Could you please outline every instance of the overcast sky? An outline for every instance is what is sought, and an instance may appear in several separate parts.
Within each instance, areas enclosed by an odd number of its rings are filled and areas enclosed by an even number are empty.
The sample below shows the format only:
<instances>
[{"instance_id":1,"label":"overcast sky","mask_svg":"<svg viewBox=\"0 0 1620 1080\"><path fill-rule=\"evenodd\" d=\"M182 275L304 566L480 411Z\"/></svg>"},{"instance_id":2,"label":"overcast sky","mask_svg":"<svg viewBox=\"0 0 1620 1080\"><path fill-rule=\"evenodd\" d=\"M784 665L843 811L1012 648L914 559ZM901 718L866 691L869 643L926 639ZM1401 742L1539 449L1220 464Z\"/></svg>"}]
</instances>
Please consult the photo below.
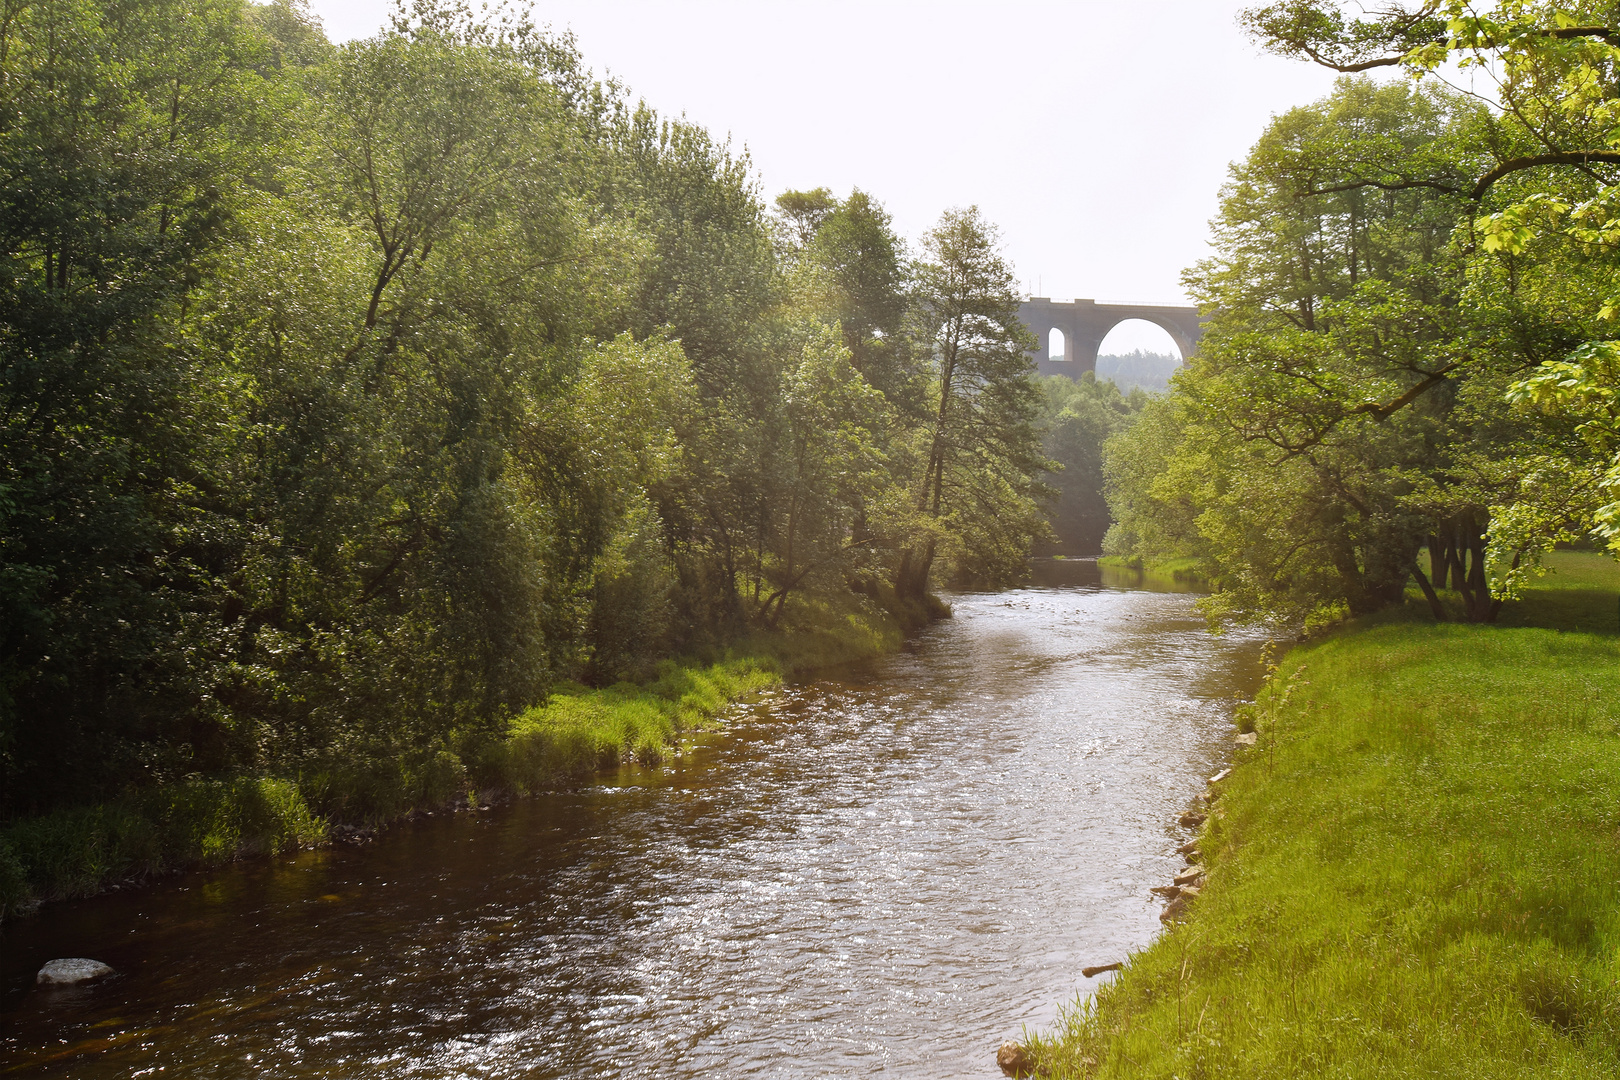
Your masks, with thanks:
<instances>
[{"instance_id":1,"label":"overcast sky","mask_svg":"<svg viewBox=\"0 0 1620 1080\"><path fill-rule=\"evenodd\" d=\"M1208 226L1229 163L1243 157L1272 115L1328 93L1332 75L1320 69L1263 55L1234 23L1242 0L1077 0L1073 2L842 2L562 0L534 4L536 22L574 30L589 66L618 77L659 112L685 116L749 152L767 198L789 188L865 189L888 208L902 234L914 240L947 208L975 204L1002 229L1006 253L1030 293L1049 297L1185 302L1179 272L1206 254ZM369 36L383 25L391 0L309 0L334 41ZM1162 332L1142 324L1117 330L1107 350L1168 346Z\"/></svg>"}]
</instances>

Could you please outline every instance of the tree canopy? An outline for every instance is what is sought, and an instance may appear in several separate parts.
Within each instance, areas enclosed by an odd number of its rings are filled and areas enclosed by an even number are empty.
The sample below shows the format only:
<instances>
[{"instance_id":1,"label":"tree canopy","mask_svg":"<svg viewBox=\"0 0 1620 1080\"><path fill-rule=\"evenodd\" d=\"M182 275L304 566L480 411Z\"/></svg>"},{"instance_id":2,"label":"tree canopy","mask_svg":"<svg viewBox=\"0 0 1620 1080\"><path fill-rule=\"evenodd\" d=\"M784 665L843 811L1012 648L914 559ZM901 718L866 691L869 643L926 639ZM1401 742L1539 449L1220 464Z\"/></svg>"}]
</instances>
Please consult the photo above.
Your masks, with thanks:
<instances>
[{"instance_id":1,"label":"tree canopy","mask_svg":"<svg viewBox=\"0 0 1620 1080\"><path fill-rule=\"evenodd\" d=\"M1592 534L1616 543L1615 452L1607 323L1615 317L1614 152L1616 34L1611 6L1506 2L1487 9L1442 0L1373 12L1318 0L1287 0L1246 11L1243 21L1266 47L1349 73L1388 68L1407 75L1394 81L1347 73L1328 100L1278 116L1227 184L1215 228L1217 255L1187 273L1188 286L1213 315L1196 362L1111 450L1116 552L1135 558L1196 554L1219 586L1209 610L1218 617L1330 618L1401 602L1410 583L1438 616L1489 621L1551 546ZM1446 87L1445 76L1460 70L1495 86L1494 99Z\"/></svg>"},{"instance_id":2,"label":"tree canopy","mask_svg":"<svg viewBox=\"0 0 1620 1080\"><path fill-rule=\"evenodd\" d=\"M557 685L647 677L664 658L715 652L757 630L787 630L820 609L915 618L934 579L1010 580L1041 525L1031 503L1040 456L1010 274L976 212L952 212L913 258L873 196L815 190L764 202L746 155L592 77L570 38L431 0L403 7L376 37L334 46L297 2L101 0L69 5L23 0L0 18L0 402L0 814L26 814L196 775L319 777L365 762L478 751Z\"/></svg>"}]
</instances>

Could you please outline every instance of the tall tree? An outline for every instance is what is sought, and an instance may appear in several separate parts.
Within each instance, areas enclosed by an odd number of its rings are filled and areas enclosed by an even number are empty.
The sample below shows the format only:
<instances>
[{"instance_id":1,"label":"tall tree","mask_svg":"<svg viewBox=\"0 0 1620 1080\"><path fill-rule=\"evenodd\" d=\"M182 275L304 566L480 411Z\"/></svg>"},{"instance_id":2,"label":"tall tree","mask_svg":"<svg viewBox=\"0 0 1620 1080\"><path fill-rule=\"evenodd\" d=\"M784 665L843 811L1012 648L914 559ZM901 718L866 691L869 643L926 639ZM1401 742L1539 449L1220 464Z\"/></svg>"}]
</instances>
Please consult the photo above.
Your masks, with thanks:
<instances>
[{"instance_id":1,"label":"tall tree","mask_svg":"<svg viewBox=\"0 0 1620 1080\"><path fill-rule=\"evenodd\" d=\"M1215 228L1218 254L1187 274L1189 287L1214 314L1198 358L1152 423L1125 437L1114 454L1120 529L1110 541L1118 551L1152 558L1151 543L1170 539L1204 556L1220 590L1206 605L1216 614L1331 618L1337 612L1363 613L1401 600L1409 579L1437 591L1416 557L1423 547L1455 556L1442 559L1472 619L1495 613L1484 579L1484 532L1493 478L1486 464L1499 451L1501 400L1467 390L1516 362L1492 351L1489 329L1458 305L1467 285L1463 254L1450 240L1465 197L1433 186L1379 180L1385 162L1423 161L1432 175L1468 175L1493 131L1488 114L1462 96L1361 80L1342 80L1329 99L1276 118L1225 190ZM1179 430L1182 444L1163 476L1144 476L1129 459L1161 450L1167 424ZM1188 504L1196 508L1196 541L1187 544Z\"/></svg>"},{"instance_id":2,"label":"tall tree","mask_svg":"<svg viewBox=\"0 0 1620 1080\"><path fill-rule=\"evenodd\" d=\"M1520 409L1513 444L1501 445L1481 471L1492 478L1489 557L1480 536L1486 513L1477 509L1462 530L1477 565L1492 561L1512 568L1497 579L1496 593L1509 596L1552 544L1594 530L1620 544L1612 525L1615 485L1594 404L1612 385L1612 368L1602 360L1620 298L1620 253L1616 191L1620 191L1619 112L1614 75L1620 68L1620 35L1612 2L1503 2L1480 4L1443 0L1364 11L1326 0L1286 0L1251 9L1243 16L1253 35L1271 50L1344 72L1392 67L1419 81L1444 77L1447 64L1468 71L1498 104L1491 133L1467 169L1436 174L1431 162L1417 161L1405 170L1400 184L1454 193L1467 203L1457 216L1472 287L1460 300L1473 319L1490 327L1487 352L1495 356L1499 372L1542 367L1528 380L1496 379L1495 394L1507 393ZM1469 569L1464 578L1475 592L1484 585L1485 574ZM1432 541L1455 554L1459 545L1438 533ZM1454 579L1462 567L1448 557Z\"/></svg>"},{"instance_id":3,"label":"tall tree","mask_svg":"<svg viewBox=\"0 0 1620 1080\"><path fill-rule=\"evenodd\" d=\"M923 598L937 557L946 554L958 581L992 583L1018 579L1033 539L1046 533L1035 499L1045 491L1035 475L1046 466L1036 425L1041 401L1029 355L1035 341L1018 316L1020 300L1011 268L998 252L996 232L974 206L962 211L948 211L923 240L924 258L917 264L911 334L927 366L926 414L912 436L912 523L895 571L895 589L902 598L915 601Z\"/></svg>"},{"instance_id":4,"label":"tall tree","mask_svg":"<svg viewBox=\"0 0 1620 1080\"><path fill-rule=\"evenodd\" d=\"M197 721L198 688L188 679L193 647L210 633L211 615L191 599L207 582L217 534L196 499L208 481L205 459L213 414L190 407L193 388L209 379L174 329L238 207L253 197L270 154L259 133L283 120L288 91L265 77L269 42L246 22L236 0L196 3L17 3L0 12L0 283L0 745L0 796L9 807L55 798L56 778L72 777L82 792L105 792L132 776L167 776L214 764L221 728Z\"/></svg>"}]
</instances>

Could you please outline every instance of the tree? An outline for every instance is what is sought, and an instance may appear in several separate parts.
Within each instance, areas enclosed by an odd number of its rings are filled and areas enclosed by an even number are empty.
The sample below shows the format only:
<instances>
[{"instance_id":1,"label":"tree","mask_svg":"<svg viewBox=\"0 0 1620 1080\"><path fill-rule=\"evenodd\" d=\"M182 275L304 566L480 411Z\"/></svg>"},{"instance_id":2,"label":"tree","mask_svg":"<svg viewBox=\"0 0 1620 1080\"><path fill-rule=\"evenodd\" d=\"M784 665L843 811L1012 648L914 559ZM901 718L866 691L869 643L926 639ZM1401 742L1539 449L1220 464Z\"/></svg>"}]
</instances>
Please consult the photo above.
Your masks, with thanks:
<instances>
[{"instance_id":1,"label":"tree","mask_svg":"<svg viewBox=\"0 0 1620 1080\"><path fill-rule=\"evenodd\" d=\"M251 201L274 151L257 134L283 120L291 91L261 74L269 57L266 38L243 20L243 6L230 0L144 4L115 9L96 4L11 4L0 21L0 286L0 669L0 807L48 806L67 777L80 796L111 791L130 777L165 777L224 762L223 729L204 714L190 668L215 626L205 593L221 532L197 496L208 486L207 447L213 410L192 395L212 380L174 329L242 201Z\"/></svg>"},{"instance_id":2,"label":"tree","mask_svg":"<svg viewBox=\"0 0 1620 1080\"><path fill-rule=\"evenodd\" d=\"M1495 385L1521 361L1489 321L1464 307L1466 256L1450 239L1466 197L1428 184L1381 185L1367 181L1390 161L1425 161L1432 175L1463 175L1473 168L1493 129L1480 108L1459 95L1343 80L1328 100L1277 117L1225 189L1215 228L1218 254L1187 273L1188 287L1214 315L1193 366L1179 377L1169 403L1140 434L1160 459L1167 430L1181 440L1160 476L1146 475L1127 460L1134 433L1112 454L1120 531L1110 541L1116 552L1142 558L1198 553L1219 589L1206 606L1214 616L1324 619L1401 602L1408 580L1418 580L1437 614L1445 614L1437 591L1453 585L1469 618L1490 619L1496 610L1484 578L1487 506L1505 479L1490 463L1504 451L1503 403L1477 387ZM1445 573L1437 585L1416 561L1425 546ZM1158 541L1182 545L1178 551L1153 550Z\"/></svg>"},{"instance_id":3,"label":"tree","mask_svg":"<svg viewBox=\"0 0 1620 1080\"><path fill-rule=\"evenodd\" d=\"M888 483L886 458L881 448L893 420L883 396L852 366L850 354L831 328L813 324L802 329L803 346L787 376L782 411L782 491L774 506L771 551L761 564L759 587L753 590L760 620L777 627L789 597L813 583L836 589L870 562L878 540L868 523L868 508L882 497Z\"/></svg>"},{"instance_id":4,"label":"tree","mask_svg":"<svg viewBox=\"0 0 1620 1080\"><path fill-rule=\"evenodd\" d=\"M1046 516L1056 539L1054 543L1068 554L1097 555L1110 525L1110 511L1104 495L1103 449L1108 440L1127 428L1147 399L1140 391L1126 399L1111 381L1099 381L1088 372L1079 381L1059 374L1041 379L1045 401L1040 426L1045 430L1044 453L1062 468L1050 479L1055 494L1046 507Z\"/></svg>"},{"instance_id":5,"label":"tree","mask_svg":"<svg viewBox=\"0 0 1620 1080\"><path fill-rule=\"evenodd\" d=\"M787 190L777 197L775 203L778 213L778 234L781 245L789 256L801 254L814 240L825 221L838 208L838 201L827 187L820 187L807 191Z\"/></svg>"},{"instance_id":6,"label":"tree","mask_svg":"<svg viewBox=\"0 0 1620 1080\"><path fill-rule=\"evenodd\" d=\"M815 218L815 227L798 256L800 303L817 312L819 317L836 321L855 369L900 409L915 412L921 405L917 375L904 339L908 281L902 242L893 231L890 216L874 199L857 189L841 202L833 200Z\"/></svg>"},{"instance_id":7,"label":"tree","mask_svg":"<svg viewBox=\"0 0 1620 1080\"><path fill-rule=\"evenodd\" d=\"M948 211L923 240L924 258L917 264L911 334L927 366L926 417L912 434L909 484L913 494L911 532L904 540L894 578L896 594L909 601L922 600L937 556L948 556L956 580L991 584L1018 579L1033 539L1046 534L1035 500L1045 492L1035 475L1050 464L1043 458L1036 424L1041 401L1028 354L1035 341L1018 317L1020 303L1011 269L996 250L996 233L974 206L964 211Z\"/></svg>"},{"instance_id":8,"label":"tree","mask_svg":"<svg viewBox=\"0 0 1620 1080\"><path fill-rule=\"evenodd\" d=\"M1613 376L1601 359L1620 293L1616 262L1620 155L1614 148L1620 124L1614 73L1620 65L1620 40L1611 3L1498 3L1482 6L1447 0L1354 15L1324 0L1288 0L1253 9L1243 16L1256 37L1273 50L1343 71L1386 67L1403 69L1414 80L1439 78L1447 61L1494 86L1497 105L1492 132L1468 170L1441 176L1420 161L1400 182L1456 193L1472 203L1458 215L1472 286L1460 301L1478 321L1491 326L1495 354L1520 359L1519 381L1498 380L1497 391L1514 401L1522 424L1512 447L1478 469L1494 481L1489 511L1477 511L1466 532L1475 567L1493 561L1510 568L1495 581L1497 597L1511 595L1553 544L1593 529L1610 538L1602 424L1592 409ZM1465 578L1476 593L1485 583L1485 574L1470 569ZM1490 552L1480 534L1489 515ZM1454 579L1461 566L1448 557Z\"/></svg>"}]
</instances>

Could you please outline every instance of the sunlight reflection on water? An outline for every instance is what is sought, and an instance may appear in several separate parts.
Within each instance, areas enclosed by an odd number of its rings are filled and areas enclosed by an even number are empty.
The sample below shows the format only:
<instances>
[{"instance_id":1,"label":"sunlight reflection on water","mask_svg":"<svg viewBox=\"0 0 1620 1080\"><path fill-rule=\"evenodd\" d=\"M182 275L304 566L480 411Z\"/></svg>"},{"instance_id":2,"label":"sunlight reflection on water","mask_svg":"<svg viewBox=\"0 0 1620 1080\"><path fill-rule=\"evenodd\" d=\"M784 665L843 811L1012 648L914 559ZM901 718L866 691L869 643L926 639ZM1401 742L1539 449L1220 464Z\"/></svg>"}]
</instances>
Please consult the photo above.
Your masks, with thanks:
<instances>
[{"instance_id":1,"label":"sunlight reflection on water","mask_svg":"<svg viewBox=\"0 0 1620 1080\"><path fill-rule=\"evenodd\" d=\"M1047 563L1042 587L953 597L956 618L929 628L902 655L783 690L744 710L679 764L660 770L627 769L606 783L475 814L445 815L392 830L381 842L173 879L148 890L55 907L4 929L0 1073L87 1078L140 1075L419 1077L995 1076L994 1047L1091 987L1078 968L1121 958L1157 932L1160 906L1147 890L1179 869L1177 816L1227 751L1231 699L1257 685L1258 635L1209 636L1188 595L1106 588L1092 563ZM53 996L25 990L37 965L55 955L92 955L116 966L121 977L94 990Z\"/></svg>"}]
</instances>

